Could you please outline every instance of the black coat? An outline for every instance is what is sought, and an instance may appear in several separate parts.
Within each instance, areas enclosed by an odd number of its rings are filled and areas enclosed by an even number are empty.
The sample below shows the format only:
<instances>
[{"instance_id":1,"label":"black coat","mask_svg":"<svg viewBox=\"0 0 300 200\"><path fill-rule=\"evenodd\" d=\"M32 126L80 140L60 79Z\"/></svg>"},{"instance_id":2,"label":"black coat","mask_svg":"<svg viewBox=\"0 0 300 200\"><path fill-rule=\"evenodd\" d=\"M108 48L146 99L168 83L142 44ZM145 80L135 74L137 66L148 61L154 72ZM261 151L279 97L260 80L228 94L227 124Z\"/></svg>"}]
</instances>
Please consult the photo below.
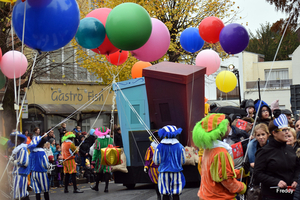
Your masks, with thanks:
<instances>
[{"instance_id":1,"label":"black coat","mask_svg":"<svg viewBox=\"0 0 300 200\"><path fill-rule=\"evenodd\" d=\"M123 145L122 138L121 134L117 133L115 133L114 136L114 142L115 146L117 146L121 148L123 148Z\"/></svg>"},{"instance_id":2,"label":"black coat","mask_svg":"<svg viewBox=\"0 0 300 200\"><path fill-rule=\"evenodd\" d=\"M90 135L85 139L85 143L86 141L89 145L90 148L94 143L97 138L98 137L92 136L94 135Z\"/></svg>"},{"instance_id":3,"label":"black coat","mask_svg":"<svg viewBox=\"0 0 300 200\"><path fill-rule=\"evenodd\" d=\"M269 143L262 148L257 151L256 154L255 164L254 171L254 179L256 184L262 183L262 195L276 198L281 199L293 199L293 195L285 193L278 192L276 188L274 190L269 188L278 186L279 181L282 180L287 183L288 186L291 186L294 181L297 181L300 170L299 161L297 157L293 148L285 143L276 141L271 135L269 138Z\"/></svg>"},{"instance_id":4,"label":"black coat","mask_svg":"<svg viewBox=\"0 0 300 200\"><path fill-rule=\"evenodd\" d=\"M67 131L66 132L66 128L62 127L59 129L60 137L61 139Z\"/></svg>"},{"instance_id":5,"label":"black coat","mask_svg":"<svg viewBox=\"0 0 300 200\"><path fill-rule=\"evenodd\" d=\"M88 155L89 153L89 151L90 147L88 143L89 142L84 141L81 145L79 149L79 153L81 157L85 157L87 152Z\"/></svg>"}]
</instances>

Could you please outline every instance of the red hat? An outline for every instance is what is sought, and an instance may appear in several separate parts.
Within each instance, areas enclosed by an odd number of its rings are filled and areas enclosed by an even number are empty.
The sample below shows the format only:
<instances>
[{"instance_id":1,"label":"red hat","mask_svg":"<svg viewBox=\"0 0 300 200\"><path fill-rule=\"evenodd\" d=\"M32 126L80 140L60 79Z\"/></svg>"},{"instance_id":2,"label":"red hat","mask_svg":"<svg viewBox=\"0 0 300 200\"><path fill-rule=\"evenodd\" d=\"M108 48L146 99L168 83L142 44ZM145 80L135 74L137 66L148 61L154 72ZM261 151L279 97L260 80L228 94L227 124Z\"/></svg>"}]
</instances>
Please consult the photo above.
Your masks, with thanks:
<instances>
[{"instance_id":1,"label":"red hat","mask_svg":"<svg viewBox=\"0 0 300 200\"><path fill-rule=\"evenodd\" d=\"M49 157L48 155L48 160L51 161L55 158L53 157L55 156L51 155Z\"/></svg>"},{"instance_id":2,"label":"red hat","mask_svg":"<svg viewBox=\"0 0 300 200\"><path fill-rule=\"evenodd\" d=\"M82 135L87 135L87 132L82 132Z\"/></svg>"}]
</instances>

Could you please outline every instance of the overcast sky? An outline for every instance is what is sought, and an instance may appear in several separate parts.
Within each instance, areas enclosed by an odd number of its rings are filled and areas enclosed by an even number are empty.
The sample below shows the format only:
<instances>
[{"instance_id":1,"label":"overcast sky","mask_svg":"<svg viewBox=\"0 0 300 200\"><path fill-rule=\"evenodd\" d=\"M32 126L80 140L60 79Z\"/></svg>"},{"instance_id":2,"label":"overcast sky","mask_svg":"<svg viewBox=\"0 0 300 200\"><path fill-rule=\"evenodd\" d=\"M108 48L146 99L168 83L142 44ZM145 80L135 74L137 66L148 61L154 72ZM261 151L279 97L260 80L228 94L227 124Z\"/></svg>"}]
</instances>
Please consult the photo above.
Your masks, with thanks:
<instances>
[{"instance_id":1,"label":"overcast sky","mask_svg":"<svg viewBox=\"0 0 300 200\"><path fill-rule=\"evenodd\" d=\"M278 12L275 10L275 6L270 4L264 0L232 0L235 1L236 5L240 7L240 15L243 19L238 20L237 23L243 23L243 25L249 32L249 28L253 34L257 31L256 30L260 28L260 24L266 24L264 23L269 22L272 24L281 18L287 18L287 15L286 15L279 11ZM246 26L247 21L248 22L248 26Z\"/></svg>"}]
</instances>

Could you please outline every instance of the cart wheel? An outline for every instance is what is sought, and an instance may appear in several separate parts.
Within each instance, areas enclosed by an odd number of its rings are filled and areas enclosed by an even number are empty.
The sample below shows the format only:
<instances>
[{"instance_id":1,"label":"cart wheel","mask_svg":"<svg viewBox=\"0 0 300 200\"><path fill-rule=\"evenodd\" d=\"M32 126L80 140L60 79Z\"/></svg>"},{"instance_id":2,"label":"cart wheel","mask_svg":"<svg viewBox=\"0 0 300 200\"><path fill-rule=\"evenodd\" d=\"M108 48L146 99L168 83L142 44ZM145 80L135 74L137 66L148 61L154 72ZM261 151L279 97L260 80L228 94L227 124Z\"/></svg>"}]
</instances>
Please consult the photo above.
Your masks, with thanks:
<instances>
[{"instance_id":1,"label":"cart wheel","mask_svg":"<svg viewBox=\"0 0 300 200\"><path fill-rule=\"evenodd\" d=\"M135 185L136 184L125 184L123 185L127 187L127 189L134 189Z\"/></svg>"}]
</instances>

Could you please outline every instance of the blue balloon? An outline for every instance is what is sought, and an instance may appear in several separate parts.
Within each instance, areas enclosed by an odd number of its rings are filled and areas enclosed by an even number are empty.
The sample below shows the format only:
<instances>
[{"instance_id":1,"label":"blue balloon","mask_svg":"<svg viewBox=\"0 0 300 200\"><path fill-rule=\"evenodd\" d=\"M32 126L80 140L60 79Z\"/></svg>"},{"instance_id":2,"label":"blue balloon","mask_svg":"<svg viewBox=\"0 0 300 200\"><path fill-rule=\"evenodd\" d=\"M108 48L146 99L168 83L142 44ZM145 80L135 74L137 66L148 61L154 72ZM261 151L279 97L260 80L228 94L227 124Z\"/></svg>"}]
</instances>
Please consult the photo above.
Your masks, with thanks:
<instances>
[{"instance_id":1,"label":"blue balloon","mask_svg":"<svg viewBox=\"0 0 300 200\"><path fill-rule=\"evenodd\" d=\"M24 7L26 2L25 30L24 37L24 43L29 47L36 50L41 51L53 51L65 46L70 42L75 35L80 21L80 14L78 5L76 0L38 0L38 1L42 1L45 3L35 3L37 0L27 0L23 2L19 0L15 4L12 15L13 26L16 33L19 39L22 40L23 29L24 11Z\"/></svg>"},{"instance_id":2,"label":"blue balloon","mask_svg":"<svg viewBox=\"0 0 300 200\"><path fill-rule=\"evenodd\" d=\"M193 53L198 51L202 48L204 44L204 40L200 37L199 31L197 28L193 28L192 27L185 29L182 33L180 37L180 43L183 49L186 51Z\"/></svg>"},{"instance_id":3,"label":"blue balloon","mask_svg":"<svg viewBox=\"0 0 300 200\"><path fill-rule=\"evenodd\" d=\"M233 24L226 25L222 30L220 33L219 38L220 43L224 51L229 54L236 54L241 52L248 46L249 40L249 36L247 31L242 25L235 23L231 23Z\"/></svg>"},{"instance_id":4,"label":"blue balloon","mask_svg":"<svg viewBox=\"0 0 300 200\"><path fill-rule=\"evenodd\" d=\"M95 18L91 17L83 18L80 22L79 27L75 36L75 38L78 44L83 47L87 49L94 49L98 47L102 44L104 40L106 35L105 28L101 21Z\"/></svg>"}]
</instances>

